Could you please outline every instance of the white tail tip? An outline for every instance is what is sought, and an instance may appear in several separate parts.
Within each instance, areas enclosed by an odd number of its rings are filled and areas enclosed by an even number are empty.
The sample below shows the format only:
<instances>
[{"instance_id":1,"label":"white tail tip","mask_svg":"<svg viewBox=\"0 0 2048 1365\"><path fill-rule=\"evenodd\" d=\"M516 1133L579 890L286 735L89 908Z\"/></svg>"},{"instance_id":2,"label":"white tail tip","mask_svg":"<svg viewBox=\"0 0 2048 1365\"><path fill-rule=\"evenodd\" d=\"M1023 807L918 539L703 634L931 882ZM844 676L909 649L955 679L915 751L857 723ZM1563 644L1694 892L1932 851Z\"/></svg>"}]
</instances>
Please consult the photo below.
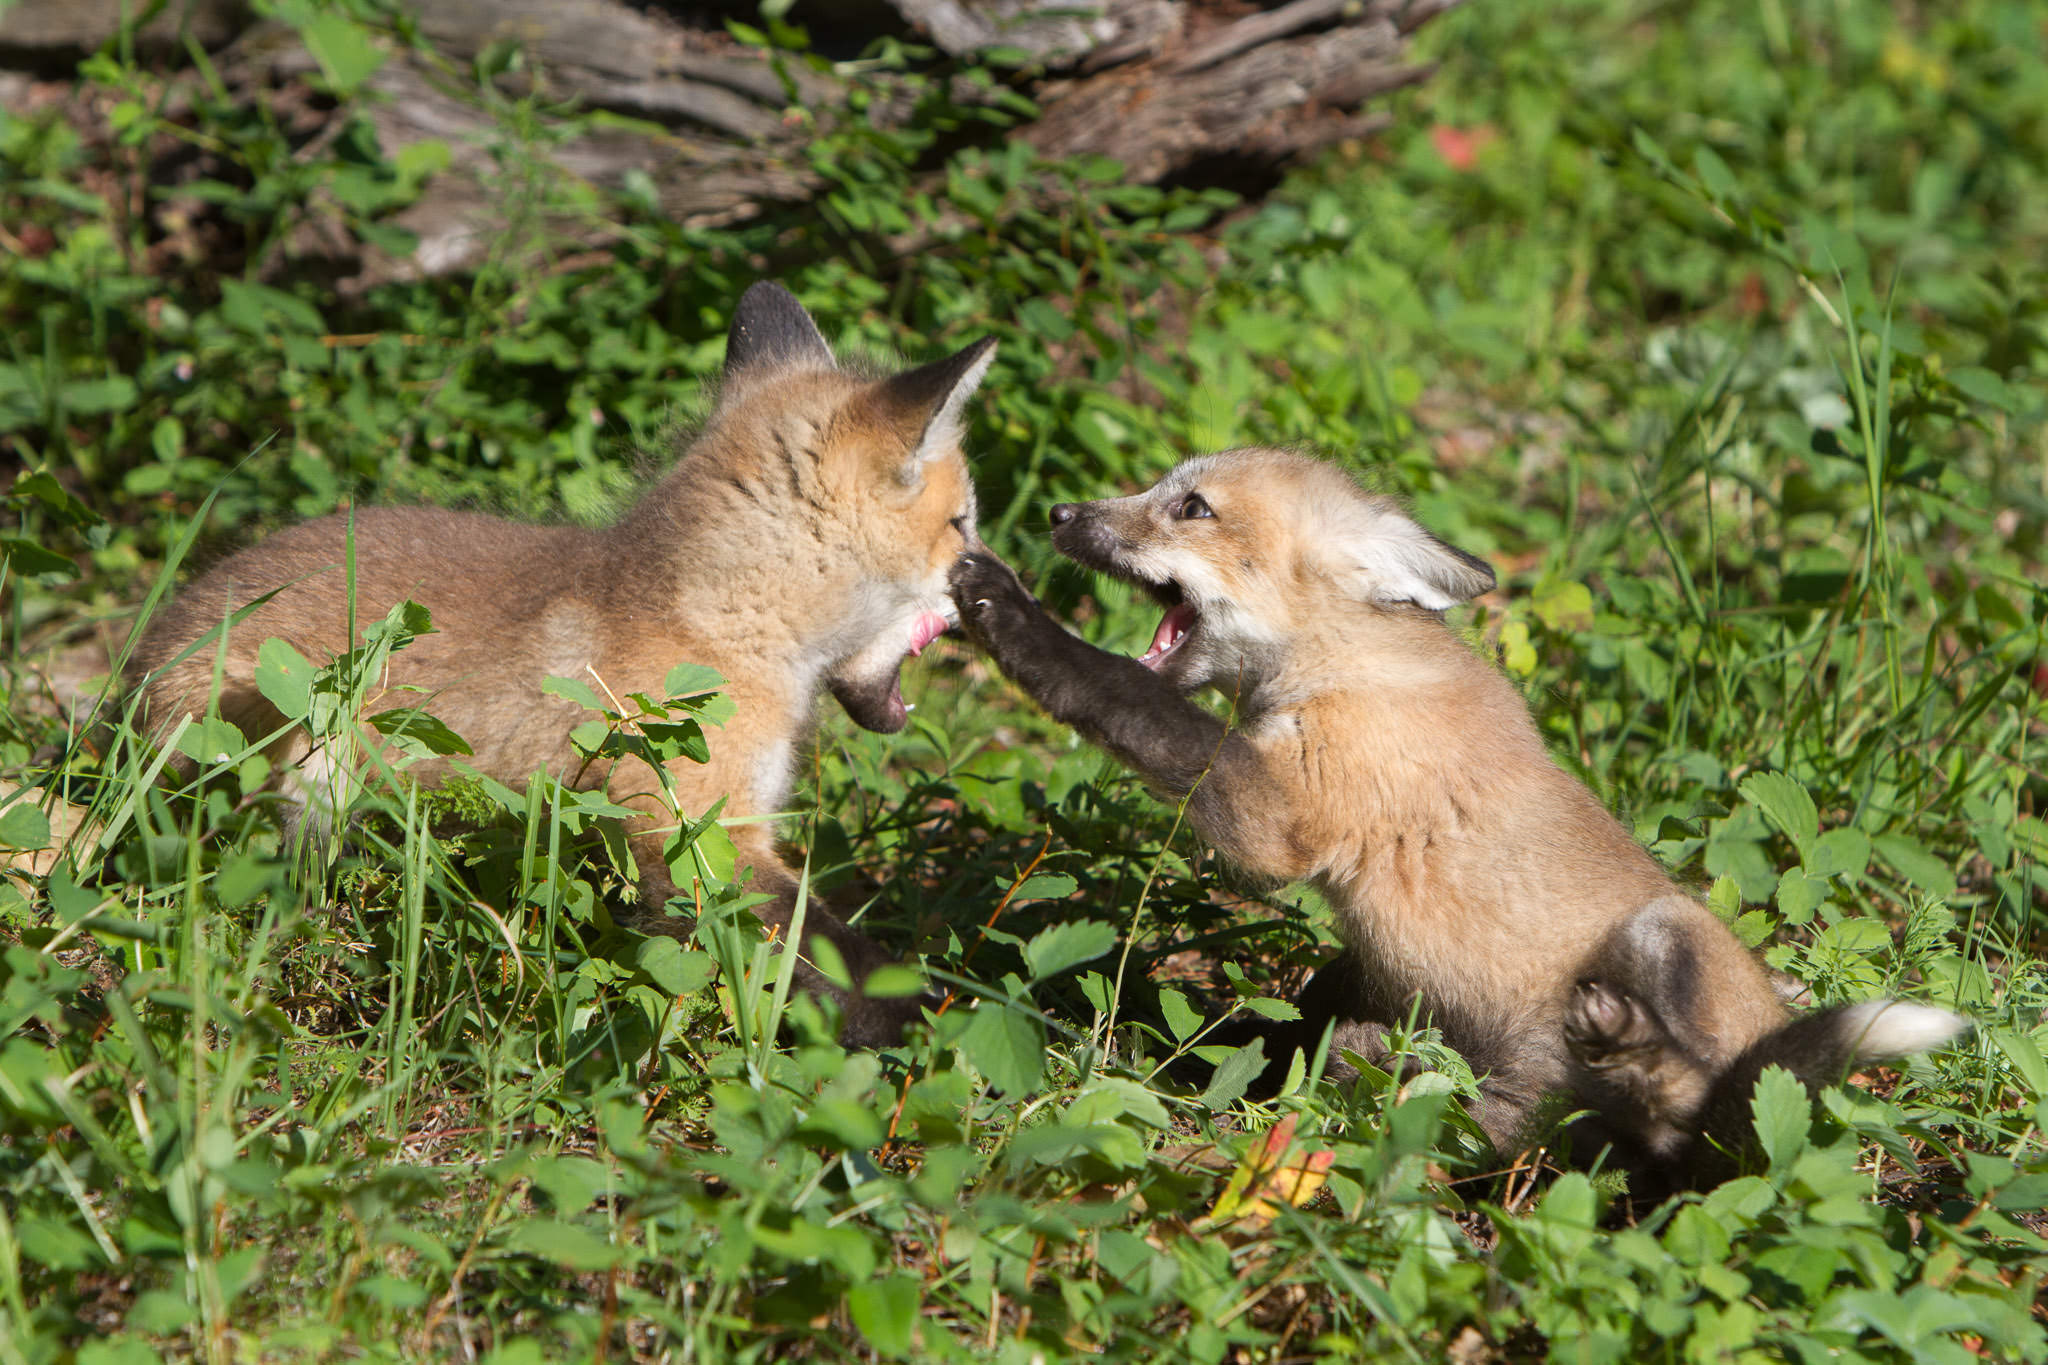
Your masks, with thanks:
<instances>
[{"instance_id":1,"label":"white tail tip","mask_svg":"<svg viewBox=\"0 0 2048 1365\"><path fill-rule=\"evenodd\" d=\"M1875 1000L1844 1008L1840 1017L1841 1035L1852 1047L1857 1062L1872 1062L1907 1056L1936 1048L1957 1038L1972 1029L1972 1020L1946 1009L1903 1001Z\"/></svg>"}]
</instances>

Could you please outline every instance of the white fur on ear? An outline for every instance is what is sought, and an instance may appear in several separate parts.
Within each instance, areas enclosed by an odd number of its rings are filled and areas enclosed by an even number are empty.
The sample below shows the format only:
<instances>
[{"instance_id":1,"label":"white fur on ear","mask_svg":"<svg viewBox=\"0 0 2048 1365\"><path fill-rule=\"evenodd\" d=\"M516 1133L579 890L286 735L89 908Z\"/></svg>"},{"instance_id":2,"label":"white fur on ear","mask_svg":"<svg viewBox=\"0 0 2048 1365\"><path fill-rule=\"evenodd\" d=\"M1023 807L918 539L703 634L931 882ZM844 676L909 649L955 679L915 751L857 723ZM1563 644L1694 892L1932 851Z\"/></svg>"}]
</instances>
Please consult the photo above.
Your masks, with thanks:
<instances>
[{"instance_id":1,"label":"white fur on ear","mask_svg":"<svg viewBox=\"0 0 2048 1365\"><path fill-rule=\"evenodd\" d=\"M1329 541L1341 581L1360 599L1385 604L1411 603L1438 612L1490 590L1496 582L1492 569L1482 561L1438 539L1390 503L1375 499L1333 509L1338 522Z\"/></svg>"},{"instance_id":2,"label":"white fur on ear","mask_svg":"<svg viewBox=\"0 0 2048 1365\"><path fill-rule=\"evenodd\" d=\"M990 338L969 349L973 354L942 400L934 410L912 454L913 463L922 464L959 445L964 437L963 413L966 403L978 389L993 362L995 351L994 339Z\"/></svg>"},{"instance_id":3,"label":"white fur on ear","mask_svg":"<svg viewBox=\"0 0 2048 1365\"><path fill-rule=\"evenodd\" d=\"M963 413L966 403L979 386L992 364L996 343L994 338L982 338L948 357L884 380L880 390L884 402L911 420L923 420L918 436L898 472L902 482L915 486L923 481L923 466L959 444L964 433Z\"/></svg>"}]
</instances>

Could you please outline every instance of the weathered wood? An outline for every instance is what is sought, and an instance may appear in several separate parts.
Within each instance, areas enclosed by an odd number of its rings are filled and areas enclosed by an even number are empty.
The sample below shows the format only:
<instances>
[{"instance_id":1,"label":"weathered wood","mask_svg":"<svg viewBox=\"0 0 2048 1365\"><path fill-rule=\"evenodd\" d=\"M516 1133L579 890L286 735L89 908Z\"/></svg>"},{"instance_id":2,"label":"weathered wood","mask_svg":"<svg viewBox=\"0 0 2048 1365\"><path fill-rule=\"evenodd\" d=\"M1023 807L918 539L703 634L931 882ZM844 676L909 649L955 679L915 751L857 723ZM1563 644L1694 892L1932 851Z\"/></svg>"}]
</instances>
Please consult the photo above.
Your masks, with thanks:
<instances>
[{"instance_id":1,"label":"weathered wood","mask_svg":"<svg viewBox=\"0 0 2048 1365\"><path fill-rule=\"evenodd\" d=\"M37 66L77 57L97 48L117 33L125 14L138 12L141 7L131 0L0 0L0 64ZM162 10L136 33L137 48L146 53L168 52L182 45L187 36L205 47L217 47L249 24L247 5L241 0L168 0Z\"/></svg>"},{"instance_id":2,"label":"weathered wood","mask_svg":"<svg viewBox=\"0 0 2048 1365\"><path fill-rule=\"evenodd\" d=\"M1161 51L1181 34L1188 6L1180 0L1099 0L1095 5L1076 4L1069 0L891 0L892 7L921 35L952 56L966 56L996 48L1010 49L1056 70L1078 65L1094 69L1116 62L1139 59Z\"/></svg>"},{"instance_id":3,"label":"weathered wood","mask_svg":"<svg viewBox=\"0 0 2048 1365\"><path fill-rule=\"evenodd\" d=\"M908 99L889 100L889 76L777 57L729 37L717 12L685 3L630 5L621 0L413 0L413 17L432 54L389 40L385 64L369 78L366 112L388 152L432 138L448 147L452 162L395 221L419 238L410 259L358 262L357 280L471 269L500 243L501 133L471 75L480 54L513 43L524 60L494 78L503 91L640 121L591 127L546 146L554 170L611 191L644 173L664 213L691 225L728 223L813 197L823 186L804 155L809 138L838 114L853 81L880 88L882 121L908 116ZM1012 133L1048 156L1108 156L1124 163L1133 182L1185 175L1211 160L1276 162L1380 125L1361 105L1428 74L1406 58L1406 34L1457 0L1292 0L1279 6L1227 0L881 0L876 16L897 15L903 34L962 59L997 47L1037 64L1014 78L1042 112ZM238 97L257 102L312 76L318 68L290 29L253 18L238 0L173 0L148 31L161 47L200 42ZM18 0L0 15L0 56L30 52L46 69L52 53L88 51L114 31L120 0ZM555 224L572 239L600 240L603 223ZM835 15L818 0L820 22Z\"/></svg>"}]
</instances>

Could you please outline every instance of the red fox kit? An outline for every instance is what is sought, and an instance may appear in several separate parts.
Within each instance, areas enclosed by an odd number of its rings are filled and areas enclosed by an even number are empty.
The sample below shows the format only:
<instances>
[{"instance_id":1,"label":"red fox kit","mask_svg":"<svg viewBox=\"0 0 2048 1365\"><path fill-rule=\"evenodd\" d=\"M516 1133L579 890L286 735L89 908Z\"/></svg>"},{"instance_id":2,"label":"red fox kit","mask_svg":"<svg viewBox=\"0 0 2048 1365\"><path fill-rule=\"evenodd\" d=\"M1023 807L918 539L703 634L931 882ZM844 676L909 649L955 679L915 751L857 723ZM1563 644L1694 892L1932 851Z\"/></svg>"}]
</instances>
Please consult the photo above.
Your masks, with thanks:
<instances>
[{"instance_id":1,"label":"red fox kit","mask_svg":"<svg viewBox=\"0 0 2048 1365\"><path fill-rule=\"evenodd\" d=\"M473 766L506 783L520 784L539 766L647 813L628 828L646 903L658 908L674 891L662 857L663 828L676 824L644 765L581 763L568 738L580 708L540 690L545 677L598 678L614 694L660 694L667 672L686 660L724 674L737 714L712 740L710 762L669 765L681 814L693 818L723 796L728 817L768 815L783 809L820 692L828 688L858 725L889 733L906 722L898 668L950 625L947 573L973 528L975 496L960 447L963 408L993 359L989 338L927 366L879 379L841 369L809 315L782 286L762 282L747 290L732 318L721 389L708 423L675 469L607 531L519 525L472 513L425 508L371 508L301 524L228 558L185 589L151 624L133 665L153 726L207 706L216 647L187 648L262 593L277 593L229 631L219 710L253 739L283 723L254 683L259 644L273 635L318 659L348 648L347 538L354 536L356 615L371 621L408 597L428 607L435 630L391 657L387 687L424 690L427 707L474 747ZM796 880L775 852L771 825L756 821L730 827L756 888L779 896L757 913L786 928ZM799 980L845 1005L848 1043L889 1042L916 1010L915 1002L845 997L806 965ZM833 943L858 982L886 959L878 947L813 903L805 923ZM272 759L301 793L326 759L296 730L277 743ZM423 762L409 771L431 781L446 765Z\"/></svg>"},{"instance_id":2,"label":"red fox kit","mask_svg":"<svg viewBox=\"0 0 2048 1365\"><path fill-rule=\"evenodd\" d=\"M1295 453L1253 448L1189 460L1142 494L1052 508L1053 545L1070 559L1146 588L1166 609L1151 647L1136 661L1102 652L1061 630L1004 564L978 547L962 558L952 582L964 629L1038 703L1135 769L1226 857L1257 876L1316 884L1334 908L1349 951L1311 980L1287 1043L1314 1042L1334 1022L1334 1044L1380 1060L1385 1029L1418 1005L1483 1076L1474 1116L1503 1155L1513 1153L1539 1100L1562 1091L1595 1111L1625 1161L1660 1173L1701 1172L1716 1160L1701 1124L1732 1110L1737 1134L1752 1081L1765 1064L1782 1062L1813 1083L1836 1080L1853 1064L1927 1049L1968 1027L1944 1009L1880 1001L1791 1018L1762 966L1705 907L1685 895L1584 786L1552 762L1521 698L1501 674L1446 627L1442 612L1493 587L1490 568L1429 534L1389 499L1366 493L1336 466ZM1210 685L1236 701L1235 729L1185 698Z\"/></svg>"}]
</instances>

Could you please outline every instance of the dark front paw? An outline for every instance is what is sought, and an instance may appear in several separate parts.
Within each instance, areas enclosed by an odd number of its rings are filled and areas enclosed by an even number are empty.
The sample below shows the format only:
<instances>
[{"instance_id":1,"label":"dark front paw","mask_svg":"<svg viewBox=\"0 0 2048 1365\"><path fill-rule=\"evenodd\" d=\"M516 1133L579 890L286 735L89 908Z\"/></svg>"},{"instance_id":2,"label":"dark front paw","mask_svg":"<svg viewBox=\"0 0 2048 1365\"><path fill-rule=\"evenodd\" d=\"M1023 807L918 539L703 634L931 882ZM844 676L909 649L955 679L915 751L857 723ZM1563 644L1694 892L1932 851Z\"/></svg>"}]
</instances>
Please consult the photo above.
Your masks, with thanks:
<instances>
[{"instance_id":1,"label":"dark front paw","mask_svg":"<svg viewBox=\"0 0 2048 1365\"><path fill-rule=\"evenodd\" d=\"M949 589L959 613L963 633L986 648L1002 631L1005 625L1021 618L1041 615L1040 605L1007 564L983 547L962 554L956 562L949 580Z\"/></svg>"}]
</instances>

